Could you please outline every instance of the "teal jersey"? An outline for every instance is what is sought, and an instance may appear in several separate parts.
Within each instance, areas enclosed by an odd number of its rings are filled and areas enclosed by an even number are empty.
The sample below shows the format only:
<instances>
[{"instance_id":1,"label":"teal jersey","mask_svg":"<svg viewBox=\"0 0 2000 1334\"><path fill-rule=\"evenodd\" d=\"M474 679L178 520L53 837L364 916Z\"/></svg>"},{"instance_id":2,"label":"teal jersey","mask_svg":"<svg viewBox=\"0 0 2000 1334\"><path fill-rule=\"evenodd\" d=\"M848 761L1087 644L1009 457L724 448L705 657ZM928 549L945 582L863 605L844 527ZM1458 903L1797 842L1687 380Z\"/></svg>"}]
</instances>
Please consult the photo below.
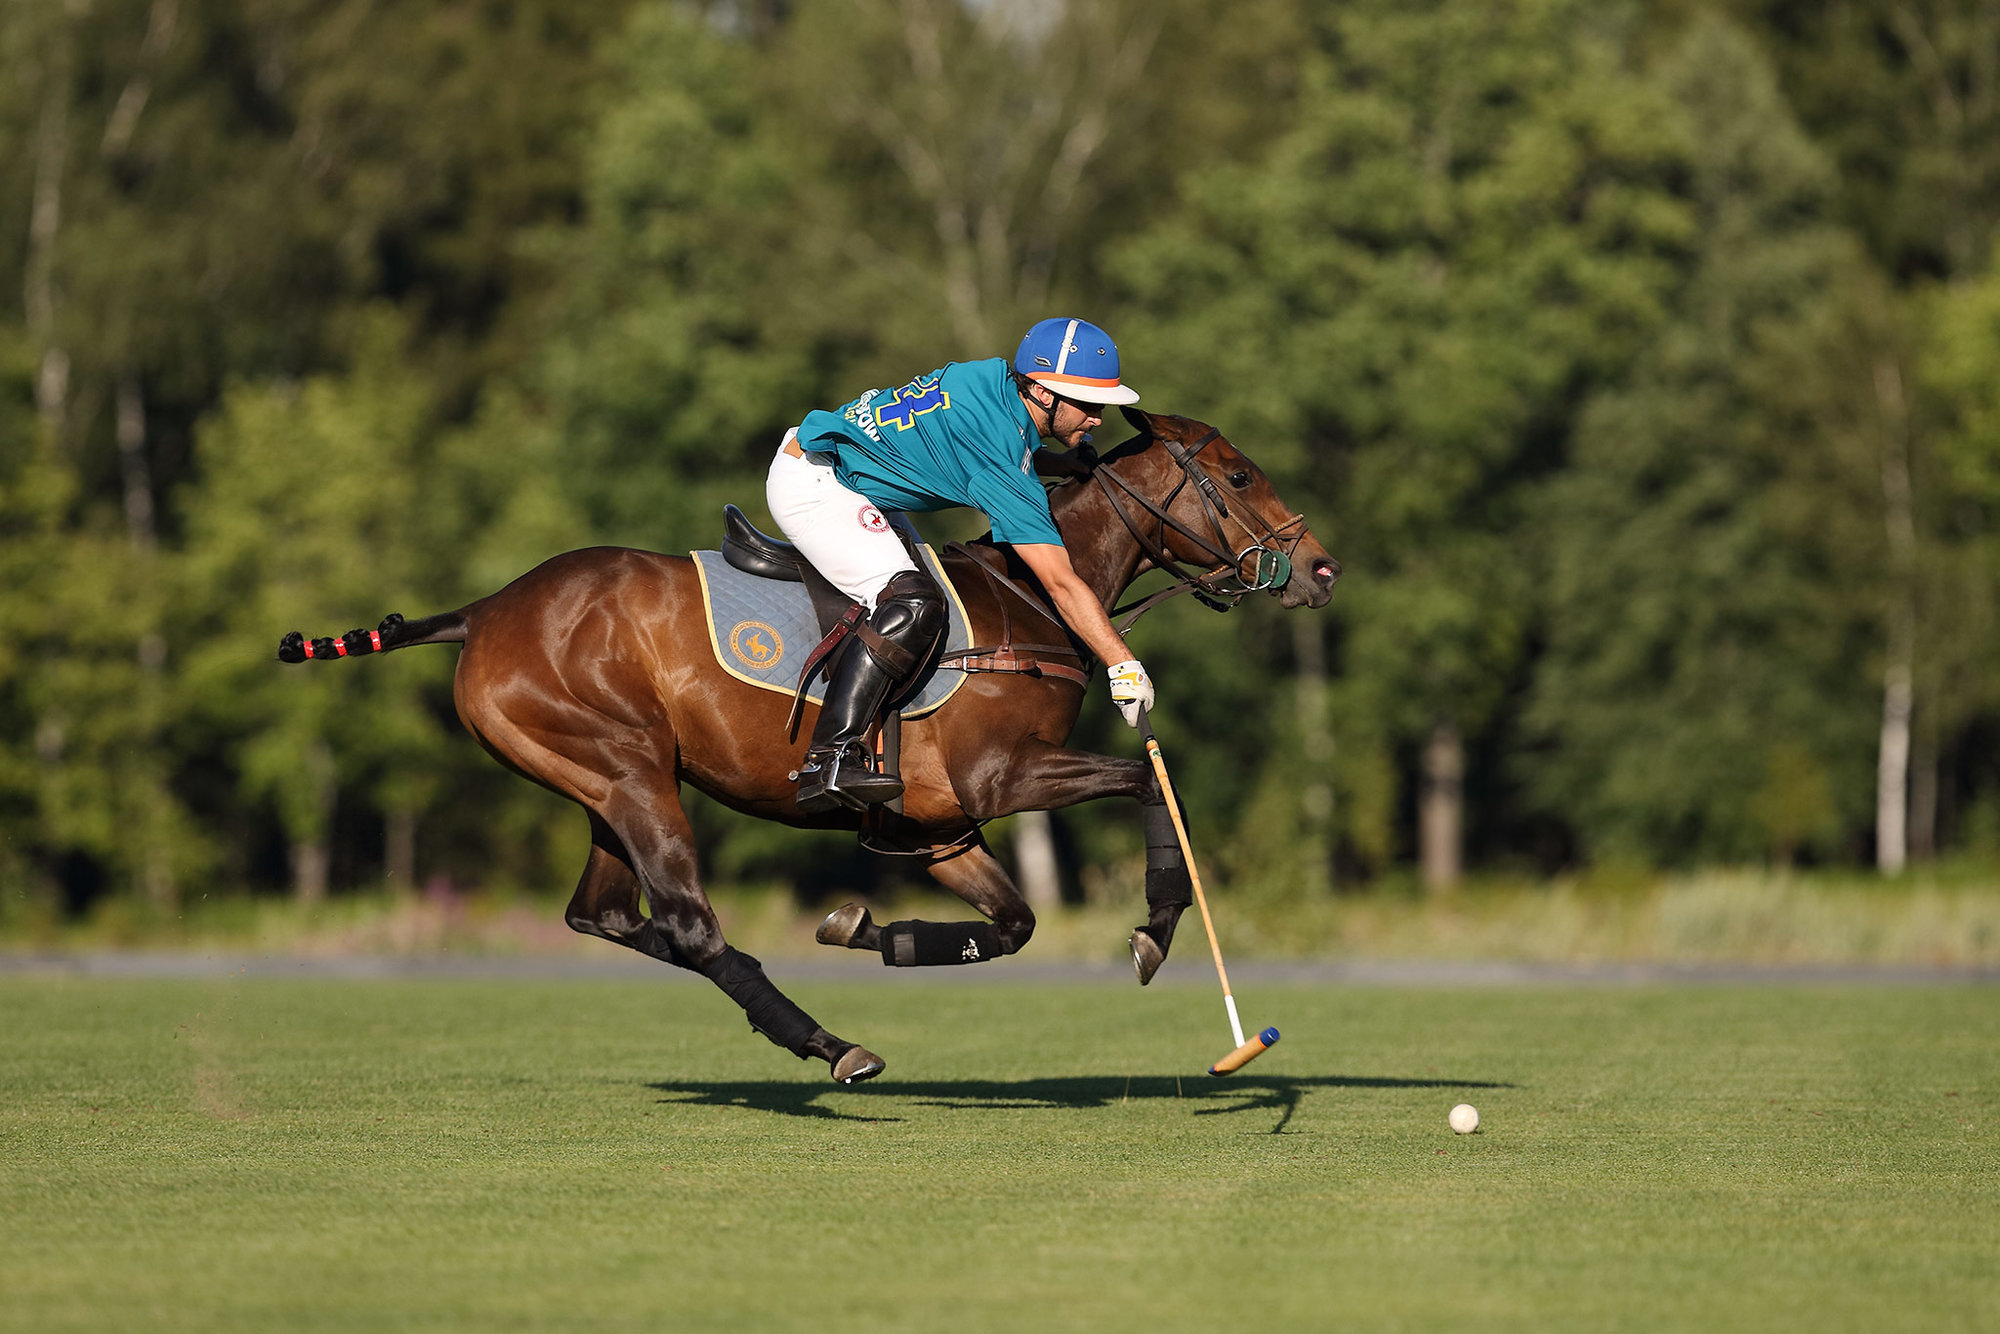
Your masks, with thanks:
<instances>
[{"instance_id":1,"label":"teal jersey","mask_svg":"<svg viewBox=\"0 0 2000 1334\"><path fill-rule=\"evenodd\" d=\"M810 412L797 430L802 448L835 454L838 480L885 510L928 511L964 506L979 510L991 521L994 540L1022 544L1061 544L1045 492L1033 469L1033 455L1039 443L1035 425L1012 382L1004 357L966 363L953 363L898 388L869 391L838 410Z\"/></svg>"}]
</instances>

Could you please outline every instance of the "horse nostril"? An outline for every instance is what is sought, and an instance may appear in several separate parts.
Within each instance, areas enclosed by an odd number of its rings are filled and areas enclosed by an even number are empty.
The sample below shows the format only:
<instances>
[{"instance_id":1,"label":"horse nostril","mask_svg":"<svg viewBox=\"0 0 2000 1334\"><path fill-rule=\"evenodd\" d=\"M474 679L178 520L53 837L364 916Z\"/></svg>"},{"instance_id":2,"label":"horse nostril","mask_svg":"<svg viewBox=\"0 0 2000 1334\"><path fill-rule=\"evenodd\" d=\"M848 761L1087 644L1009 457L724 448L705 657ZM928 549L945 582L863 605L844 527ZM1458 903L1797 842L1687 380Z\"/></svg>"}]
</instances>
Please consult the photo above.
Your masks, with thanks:
<instances>
[{"instance_id":1,"label":"horse nostril","mask_svg":"<svg viewBox=\"0 0 2000 1334\"><path fill-rule=\"evenodd\" d=\"M1314 563L1312 570L1313 577L1320 583L1330 586L1339 578L1340 568L1338 562L1329 558Z\"/></svg>"}]
</instances>

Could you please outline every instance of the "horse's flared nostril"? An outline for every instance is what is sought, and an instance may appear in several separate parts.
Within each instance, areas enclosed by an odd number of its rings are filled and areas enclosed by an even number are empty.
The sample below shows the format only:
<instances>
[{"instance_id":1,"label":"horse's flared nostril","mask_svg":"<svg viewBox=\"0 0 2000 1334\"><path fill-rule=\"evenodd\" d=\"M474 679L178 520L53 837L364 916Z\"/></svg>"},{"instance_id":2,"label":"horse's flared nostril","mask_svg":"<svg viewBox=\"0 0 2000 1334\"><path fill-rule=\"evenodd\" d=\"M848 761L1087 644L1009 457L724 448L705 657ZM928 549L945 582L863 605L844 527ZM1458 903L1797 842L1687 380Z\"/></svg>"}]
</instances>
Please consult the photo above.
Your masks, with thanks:
<instances>
[{"instance_id":1,"label":"horse's flared nostril","mask_svg":"<svg viewBox=\"0 0 2000 1334\"><path fill-rule=\"evenodd\" d=\"M1341 571L1340 563L1330 558L1313 563L1312 574L1315 580L1329 587L1339 578Z\"/></svg>"}]
</instances>

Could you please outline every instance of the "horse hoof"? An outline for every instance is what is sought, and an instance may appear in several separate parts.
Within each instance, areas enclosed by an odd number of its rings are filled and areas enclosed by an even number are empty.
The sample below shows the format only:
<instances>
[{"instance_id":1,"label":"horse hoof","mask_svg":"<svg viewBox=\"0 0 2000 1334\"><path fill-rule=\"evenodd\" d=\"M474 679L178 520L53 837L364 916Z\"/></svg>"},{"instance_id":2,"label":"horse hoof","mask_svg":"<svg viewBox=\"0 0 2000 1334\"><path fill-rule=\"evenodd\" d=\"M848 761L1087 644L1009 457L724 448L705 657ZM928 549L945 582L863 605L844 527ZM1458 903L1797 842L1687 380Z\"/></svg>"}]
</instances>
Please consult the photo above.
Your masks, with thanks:
<instances>
[{"instance_id":1,"label":"horse hoof","mask_svg":"<svg viewBox=\"0 0 2000 1334\"><path fill-rule=\"evenodd\" d=\"M828 914L816 930L815 939L820 944L839 947L868 948L865 944L856 944L856 938L869 932L873 925L868 910L860 904L850 902Z\"/></svg>"},{"instance_id":2,"label":"horse hoof","mask_svg":"<svg viewBox=\"0 0 2000 1334\"><path fill-rule=\"evenodd\" d=\"M1165 960L1165 955L1149 933L1142 927L1134 930L1128 942L1131 950L1133 964L1139 983L1143 986L1149 983Z\"/></svg>"},{"instance_id":3,"label":"horse hoof","mask_svg":"<svg viewBox=\"0 0 2000 1334\"><path fill-rule=\"evenodd\" d=\"M858 1045L849 1048L832 1067L832 1079L843 1084L853 1084L865 1081L881 1073L885 1067L885 1062L879 1057Z\"/></svg>"}]
</instances>

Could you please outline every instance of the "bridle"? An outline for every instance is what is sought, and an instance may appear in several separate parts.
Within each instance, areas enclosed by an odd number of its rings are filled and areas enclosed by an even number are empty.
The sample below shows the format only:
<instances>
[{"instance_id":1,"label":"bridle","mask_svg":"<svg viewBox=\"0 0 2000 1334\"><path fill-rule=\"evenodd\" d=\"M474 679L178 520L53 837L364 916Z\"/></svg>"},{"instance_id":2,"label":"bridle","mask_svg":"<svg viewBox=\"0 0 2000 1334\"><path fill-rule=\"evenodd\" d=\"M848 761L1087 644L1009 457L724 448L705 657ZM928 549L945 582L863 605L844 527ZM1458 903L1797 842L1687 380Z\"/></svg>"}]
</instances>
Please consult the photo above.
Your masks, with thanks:
<instances>
[{"instance_id":1,"label":"bridle","mask_svg":"<svg viewBox=\"0 0 2000 1334\"><path fill-rule=\"evenodd\" d=\"M1233 510L1214 479L1196 465L1197 456L1222 434L1214 427L1190 446L1161 434L1153 436L1179 467L1183 475L1161 503L1143 494L1107 466L1091 466L1090 474L1152 565L1171 574L1179 583L1138 603L1112 610L1121 635L1138 616L1166 598L1188 592L1215 611L1228 611L1251 593L1281 589L1291 578L1294 552L1307 533L1305 516L1296 513L1274 527L1247 506L1238 504L1256 523L1255 529ZM1192 484L1209 531L1205 534L1176 519L1170 511L1183 490ZM1169 528L1197 548L1214 566L1199 573L1167 551L1166 535ZM1149 526L1127 509L1126 499L1157 522ZM1243 573L1247 562L1255 562L1249 578ZM1230 528L1241 534L1242 544L1231 538Z\"/></svg>"}]
</instances>

